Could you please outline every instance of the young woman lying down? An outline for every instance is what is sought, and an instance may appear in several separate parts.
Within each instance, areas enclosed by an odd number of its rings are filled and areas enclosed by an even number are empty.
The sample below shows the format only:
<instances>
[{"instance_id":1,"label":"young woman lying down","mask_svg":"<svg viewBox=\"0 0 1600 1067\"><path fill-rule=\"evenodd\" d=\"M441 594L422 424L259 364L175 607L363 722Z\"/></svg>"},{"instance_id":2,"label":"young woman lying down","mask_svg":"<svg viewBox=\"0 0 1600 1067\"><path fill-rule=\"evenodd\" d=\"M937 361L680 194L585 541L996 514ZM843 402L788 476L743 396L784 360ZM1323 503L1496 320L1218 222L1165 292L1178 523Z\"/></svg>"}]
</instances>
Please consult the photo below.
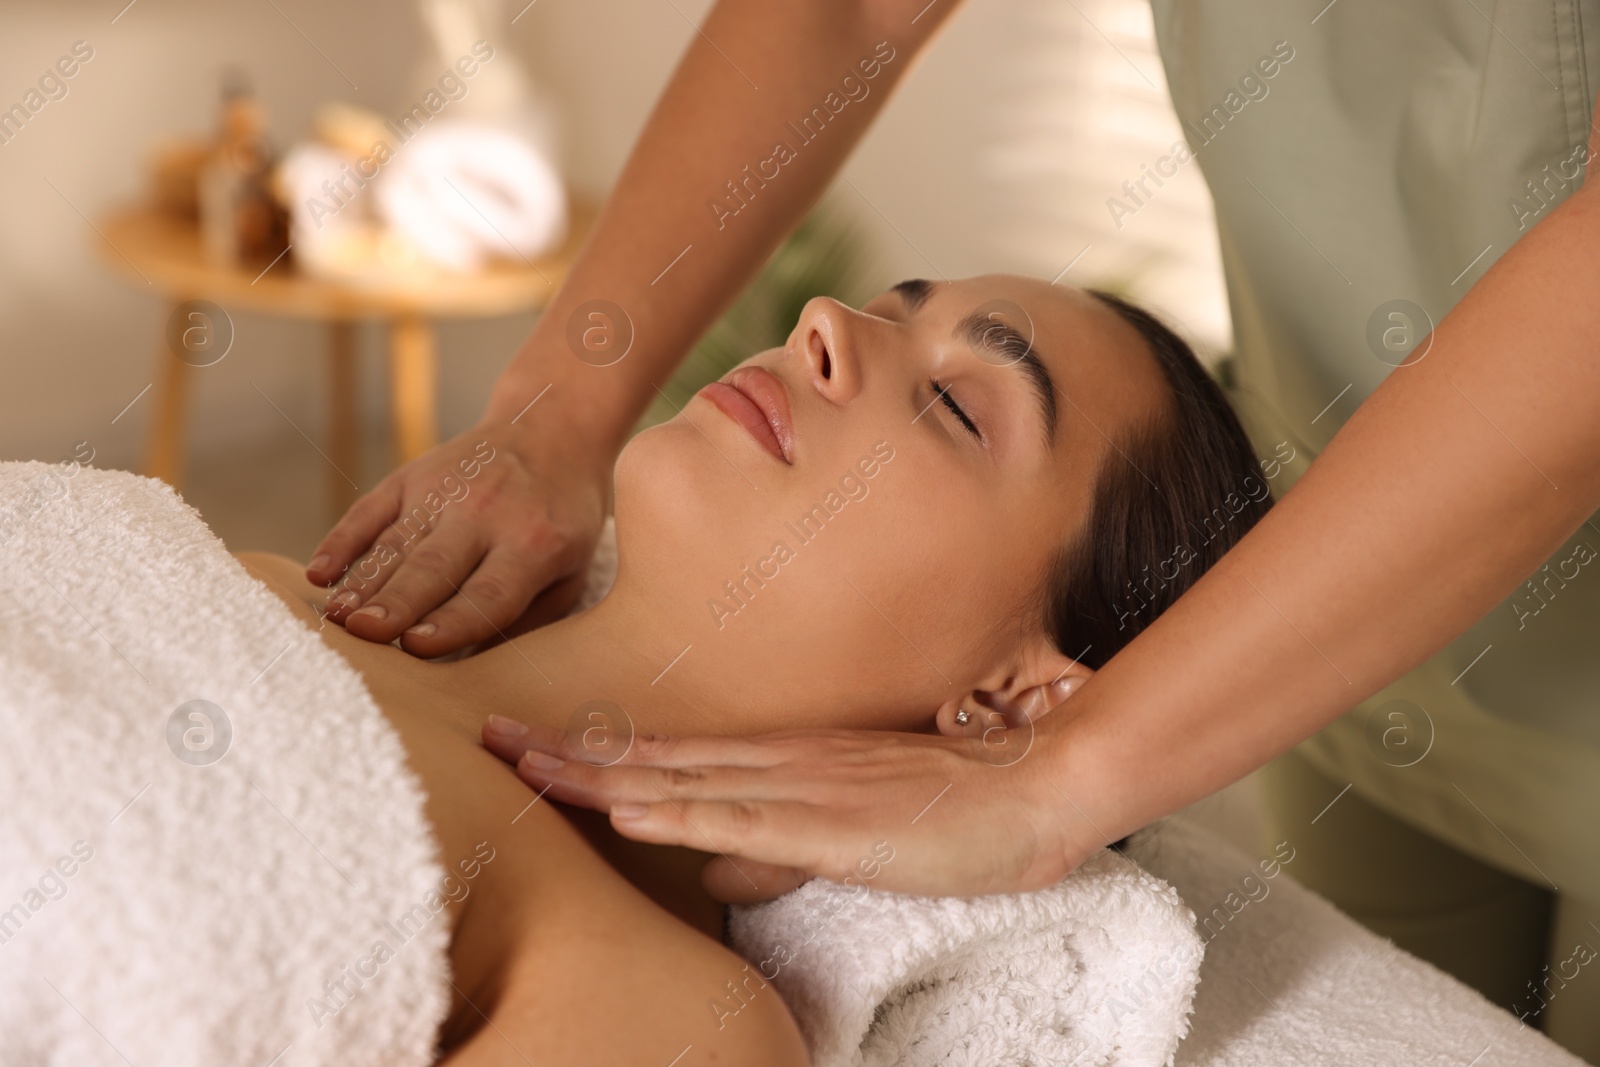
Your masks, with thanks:
<instances>
[{"instance_id":1,"label":"young woman lying down","mask_svg":"<svg viewBox=\"0 0 1600 1067\"><path fill-rule=\"evenodd\" d=\"M307 584L296 562L247 553L238 559L359 674L425 795L422 821L452 886L440 899L449 1002L409 1004L411 1023L437 1038L432 1051L450 1064L800 1064L806 1051L782 1003L721 943L723 910L700 890L695 855L624 842L600 819L541 803L480 741L490 714L565 730L602 727L608 745L637 733L741 733L828 726L962 734L1044 714L1165 608L1252 525L1267 505L1267 489L1238 423L1185 344L1146 313L1112 298L1006 275L943 283L905 282L855 310L823 298L809 302L784 348L761 353L695 396L679 416L632 439L615 468L617 580L593 608L454 662L427 662L350 636L322 617L330 591ZM247 725L235 724L238 751L181 779L247 777L254 809L228 832L303 858L326 892L358 910L364 886L356 858L323 854L339 828L381 834L385 810L325 818L300 806L263 758L249 765ZM408 956L403 922L358 957L331 956L317 996L284 995L302 1017L281 1063L314 1062L317 1034L385 995L379 979ZM36 996L103 1053L119 1040L86 990L101 978L64 966ZM310 707L282 707L273 714L304 717L302 759L338 769L349 756ZM116 834L140 825L140 798L103 831L105 859L84 863L76 881L112 876ZM369 1058L344 1054L337 1062L410 1062L399 1028L367 1034ZM261 673L287 682L309 654L286 651ZM230 883L239 916L274 890ZM239 1019L168 1020L172 1029L243 1026ZM111 644L123 633L89 606L82 613ZM207 618L221 658L230 622L220 610ZM65 934L45 910L33 916L40 937ZM153 654L117 645L146 677ZM262 945L256 964L270 970L277 947ZM748 1002L733 1018L709 1005ZM871 861L892 863L892 842Z\"/></svg>"}]
</instances>

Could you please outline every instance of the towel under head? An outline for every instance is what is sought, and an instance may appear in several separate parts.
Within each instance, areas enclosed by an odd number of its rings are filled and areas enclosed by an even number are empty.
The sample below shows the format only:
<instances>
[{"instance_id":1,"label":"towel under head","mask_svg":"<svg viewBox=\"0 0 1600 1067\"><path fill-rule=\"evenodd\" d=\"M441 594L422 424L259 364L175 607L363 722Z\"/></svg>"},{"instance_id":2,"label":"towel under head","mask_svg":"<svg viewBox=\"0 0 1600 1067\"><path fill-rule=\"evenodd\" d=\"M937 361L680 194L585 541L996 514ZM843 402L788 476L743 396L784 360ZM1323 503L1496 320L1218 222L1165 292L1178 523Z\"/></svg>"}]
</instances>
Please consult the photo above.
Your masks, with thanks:
<instances>
[{"instance_id":1,"label":"towel under head","mask_svg":"<svg viewBox=\"0 0 1600 1067\"><path fill-rule=\"evenodd\" d=\"M448 920L440 905L445 876L404 749L353 669L236 562L195 513L158 481L87 468L6 463L0 467L0 772L7 795L0 821L0 1063L73 1065L418 1065L431 1063L439 1026L448 1008Z\"/></svg>"},{"instance_id":2,"label":"towel under head","mask_svg":"<svg viewBox=\"0 0 1600 1067\"><path fill-rule=\"evenodd\" d=\"M797 1018L818 1067L888 1067L899 1064L984 1067L1076 1065L1080 1067L1158 1067L1170 1063L1185 1032L1202 955L1193 915L1170 886L1109 849L1093 856L1056 887L1036 892L965 899L915 897L814 880L771 903L734 909L730 927L735 945L765 980L774 983Z\"/></svg>"}]
</instances>

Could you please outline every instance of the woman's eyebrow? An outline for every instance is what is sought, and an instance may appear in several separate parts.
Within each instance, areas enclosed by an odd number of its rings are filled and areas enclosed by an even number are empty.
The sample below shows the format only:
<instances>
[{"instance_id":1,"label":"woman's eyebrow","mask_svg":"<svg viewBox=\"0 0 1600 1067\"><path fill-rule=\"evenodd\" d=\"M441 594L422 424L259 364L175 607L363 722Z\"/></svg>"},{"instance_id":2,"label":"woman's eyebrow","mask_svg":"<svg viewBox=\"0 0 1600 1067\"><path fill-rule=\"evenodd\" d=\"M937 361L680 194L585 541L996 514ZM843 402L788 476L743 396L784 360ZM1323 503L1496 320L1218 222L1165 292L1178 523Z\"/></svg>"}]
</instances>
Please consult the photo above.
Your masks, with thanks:
<instances>
[{"instance_id":1,"label":"woman's eyebrow","mask_svg":"<svg viewBox=\"0 0 1600 1067\"><path fill-rule=\"evenodd\" d=\"M909 312L915 312L925 303L931 293L932 287L932 282L922 279L907 279L893 286L890 291L898 294L901 298Z\"/></svg>"},{"instance_id":2,"label":"woman's eyebrow","mask_svg":"<svg viewBox=\"0 0 1600 1067\"><path fill-rule=\"evenodd\" d=\"M1055 384L1047 366L1028 338L1011 325L991 316L973 312L958 322L953 332L954 338L965 341L984 361L1017 367L1027 380L1036 399L1043 422L1047 443L1053 443L1058 417Z\"/></svg>"}]
</instances>

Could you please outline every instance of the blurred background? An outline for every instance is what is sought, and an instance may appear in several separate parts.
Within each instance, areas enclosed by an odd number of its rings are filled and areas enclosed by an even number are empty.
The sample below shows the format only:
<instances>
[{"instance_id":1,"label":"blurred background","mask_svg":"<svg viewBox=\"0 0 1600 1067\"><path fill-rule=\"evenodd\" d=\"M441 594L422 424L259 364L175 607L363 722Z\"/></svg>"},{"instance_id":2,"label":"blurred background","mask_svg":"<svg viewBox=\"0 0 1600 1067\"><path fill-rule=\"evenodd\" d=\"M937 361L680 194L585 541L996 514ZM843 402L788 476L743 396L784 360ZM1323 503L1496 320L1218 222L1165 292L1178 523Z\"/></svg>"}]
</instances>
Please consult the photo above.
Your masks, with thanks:
<instances>
[{"instance_id":1,"label":"blurred background","mask_svg":"<svg viewBox=\"0 0 1600 1067\"><path fill-rule=\"evenodd\" d=\"M141 469L156 408L149 393L111 422L156 375L168 306L160 293L96 250L107 213L148 198L152 155L174 138L212 138L221 125L224 80L242 75L263 114L267 141L279 158L313 137L319 107L345 101L390 119L404 112L443 71L427 8L460 6L477 17L496 55L437 120L476 100L487 76L518 64L547 119L550 161L573 197L598 202L614 180L657 95L710 4L704 0L547 0L443 4L250 0L224 4L191 0L10 0L0 19L0 108L21 102L41 74L82 40L94 55L0 150L0 456L56 460L87 439L98 465ZM914 68L825 201L828 238L842 228L853 253L809 272L817 282L836 275L854 297L909 276L1011 270L1053 278L1072 262L1066 282L1112 285L1163 309L1212 353L1226 349L1228 330L1207 195L1196 168L1186 168L1118 232L1105 201L1178 136L1142 0L971 0ZM186 494L232 545L305 556L329 521L321 488L323 461L284 416L320 444L326 421L325 331L312 323L230 309L236 336L226 358L189 376ZM440 434L453 434L476 418L492 379L531 327L531 313L440 323L437 416ZM364 423L371 438L357 482L365 489L390 466L386 366L381 328L357 329Z\"/></svg>"},{"instance_id":2,"label":"blurred background","mask_svg":"<svg viewBox=\"0 0 1600 1067\"><path fill-rule=\"evenodd\" d=\"M439 267L417 268L419 250L451 259L450 240L431 242L425 218L397 254L381 216L337 247L298 247L283 261L269 262L298 219L241 219L231 234L200 233L201 194L247 195L263 167L289 160L309 197L337 151L417 104L471 41L483 39L494 51L432 123L486 119L517 136L560 185L554 201L527 166L531 229L450 265L454 282L546 264L583 231L582 207L601 201L710 0L427 0L408 2L289 0L9 0L0 11L0 108L21 105L24 117L0 129L0 458L54 460L91 450L95 466L148 471L161 419L176 420L181 490L233 549L271 549L303 560L333 520L326 450L345 447L351 492L368 489L398 461L395 393L411 386L391 380L396 339L380 315L332 339L324 315L288 315L225 301L233 335L224 357L187 371L187 396L162 412L162 369L175 297L145 256L162 254L163 232L113 227L119 211L152 210L160 189L168 215L185 216L193 271L233 272L237 291L293 302L299 278L373 286L373 265L404 261L393 284L428 289ZM803 299L822 292L855 302L904 277L1011 271L1122 291L1165 313L1212 359L1231 343L1209 197L1196 167L1184 167L1145 208L1116 224L1106 202L1181 137L1154 48L1149 7L1141 0L969 0L907 78L815 214L686 363L679 391L785 336ZM436 387L419 394L442 437L475 421L493 379L530 329L537 309L479 308L425 325L437 363ZM349 401L360 415L358 439L331 446L330 344L347 346ZM1249 787L1212 801L1210 817L1254 848ZM28 97L63 56L79 57L75 72ZM407 229L404 197L387 196L388 230ZM383 213L351 202L335 223ZM242 231L252 247L217 250Z\"/></svg>"}]
</instances>

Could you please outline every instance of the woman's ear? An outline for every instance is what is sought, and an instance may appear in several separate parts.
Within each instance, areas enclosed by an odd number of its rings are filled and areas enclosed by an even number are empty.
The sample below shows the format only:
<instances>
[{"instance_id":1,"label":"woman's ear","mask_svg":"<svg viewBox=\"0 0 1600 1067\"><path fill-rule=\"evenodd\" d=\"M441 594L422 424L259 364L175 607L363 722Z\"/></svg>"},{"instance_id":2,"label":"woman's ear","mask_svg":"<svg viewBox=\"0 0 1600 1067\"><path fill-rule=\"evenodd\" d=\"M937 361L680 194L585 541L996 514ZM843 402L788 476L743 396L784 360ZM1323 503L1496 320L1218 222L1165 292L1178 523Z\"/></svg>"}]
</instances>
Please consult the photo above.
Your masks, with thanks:
<instances>
[{"instance_id":1,"label":"woman's ear","mask_svg":"<svg viewBox=\"0 0 1600 1067\"><path fill-rule=\"evenodd\" d=\"M978 735L995 727L1014 728L1033 722L1064 704L1095 671L1063 654L1047 643L1027 658L1027 665L989 690L975 690L940 707L936 714L936 728L942 735L954 737Z\"/></svg>"}]
</instances>

